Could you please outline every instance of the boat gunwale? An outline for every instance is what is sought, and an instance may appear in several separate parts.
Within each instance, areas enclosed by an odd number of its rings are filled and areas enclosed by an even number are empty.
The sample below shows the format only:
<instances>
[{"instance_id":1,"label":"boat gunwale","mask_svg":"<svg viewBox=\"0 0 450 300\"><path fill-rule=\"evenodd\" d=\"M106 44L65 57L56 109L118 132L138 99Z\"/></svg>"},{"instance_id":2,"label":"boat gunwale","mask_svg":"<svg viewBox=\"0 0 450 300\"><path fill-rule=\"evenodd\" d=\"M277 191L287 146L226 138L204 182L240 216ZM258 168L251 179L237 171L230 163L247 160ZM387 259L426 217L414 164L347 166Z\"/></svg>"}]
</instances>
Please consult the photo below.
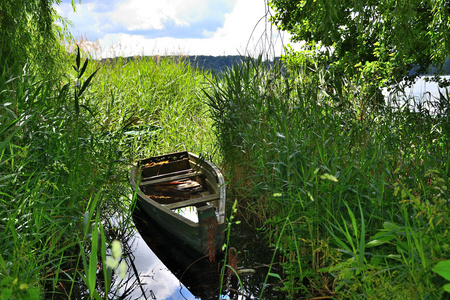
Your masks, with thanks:
<instances>
[{"instance_id":1,"label":"boat gunwale","mask_svg":"<svg viewBox=\"0 0 450 300\"><path fill-rule=\"evenodd\" d=\"M132 167L129 181L132 188L140 200L144 200L150 205L193 228L198 229L201 227L199 223L193 221L179 214L146 195L141 191L140 184L141 169L140 163L148 159L138 160L137 164ZM219 226L225 223L225 215L226 195L225 184L223 176L218 168L212 163L206 160L202 160L202 163L206 163L210 169L209 173L213 173L218 183L217 185L219 197L217 201L218 205L217 204L218 215L216 216L217 222ZM158 158L166 156L187 153L189 162L191 163L191 157L195 159L195 164L198 165L199 157L193 153L187 152L177 152L175 153L152 157L150 158ZM201 170L203 168L199 165Z\"/></svg>"}]
</instances>

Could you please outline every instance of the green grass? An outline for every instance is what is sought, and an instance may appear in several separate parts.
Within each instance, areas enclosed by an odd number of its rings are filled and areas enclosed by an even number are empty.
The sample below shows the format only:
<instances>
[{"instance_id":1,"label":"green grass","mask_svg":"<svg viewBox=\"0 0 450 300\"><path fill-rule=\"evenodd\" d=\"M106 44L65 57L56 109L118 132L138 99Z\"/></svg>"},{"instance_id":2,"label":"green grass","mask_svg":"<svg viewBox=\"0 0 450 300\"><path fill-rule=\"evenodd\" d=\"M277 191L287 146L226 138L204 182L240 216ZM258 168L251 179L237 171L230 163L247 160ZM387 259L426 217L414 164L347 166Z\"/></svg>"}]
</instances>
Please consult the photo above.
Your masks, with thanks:
<instances>
[{"instance_id":1,"label":"green grass","mask_svg":"<svg viewBox=\"0 0 450 300\"><path fill-rule=\"evenodd\" d=\"M329 296L336 298L436 298L443 297L446 272L437 267L449 257L449 114L435 116L423 109L419 114L407 108L374 106L372 99L362 98L364 88L359 83L335 76L310 60L308 65L289 64L287 69L263 63L261 59L248 61L217 77L198 73L182 58L140 58L130 61L119 58L104 62L87 62L76 54L69 57L71 65L75 60L76 72L68 67L64 78L45 78L24 68L24 72L16 76L1 74L0 89L0 242L3 248L0 257L0 298L106 298L106 292L119 297L112 275L114 267L107 267L115 235L110 232L127 230L133 199L127 181L130 164L139 158L182 150L205 154L222 167L228 182L229 199L236 203L237 210L265 234L283 268L282 272L271 269L265 279L281 279L281 286L289 297ZM119 226L108 220L118 215L125 217ZM448 95L442 95L440 105L448 107Z\"/></svg>"},{"instance_id":2,"label":"green grass","mask_svg":"<svg viewBox=\"0 0 450 300\"><path fill-rule=\"evenodd\" d=\"M129 228L131 209L133 202L127 179L130 166L136 159L156 154L181 150L213 155L215 141L210 129L212 125L201 91L206 78L182 60L177 61L162 58L158 61L143 59L127 62L119 58L108 62L87 62L78 52L68 58L75 68L67 69L63 78L44 78L24 67L24 73L13 76L5 73L0 82L0 241L2 248L0 259L0 299L35 299L46 298L61 299L87 297L93 299L105 298L109 290L111 298L119 295L111 276L113 271L107 264L113 239L118 238L110 232L125 231ZM108 220L118 216L123 220L118 226Z\"/></svg>"},{"instance_id":3,"label":"green grass","mask_svg":"<svg viewBox=\"0 0 450 300\"><path fill-rule=\"evenodd\" d=\"M234 67L225 76L216 79L212 88L207 91L220 151L230 183L228 188L239 201L240 210L265 231L275 249L285 256L283 283L291 297L328 295L340 298L374 298L398 295L398 299L411 294L418 299L441 297L443 281L430 271L432 267L449 256L449 151L448 112L435 116L424 109L418 114L407 107L394 107L375 105L372 99L365 99L359 91L365 89L357 83L337 77L314 63L291 65L282 72L280 66L264 64L260 58ZM440 104L448 107L448 96L442 95ZM384 241L377 244L376 240L381 234Z\"/></svg>"},{"instance_id":4,"label":"green grass","mask_svg":"<svg viewBox=\"0 0 450 300\"><path fill-rule=\"evenodd\" d=\"M202 91L207 82L204 75L195 71L183 57L175 58L161 57L157 59L136 57L132 62L120 59L96 65L95 67L101 67L97 76L97 85L90 90L90 105L104 108L98 112L98 130L134 129L138 127L156 129L157 141L132 145L138 148L134 149L141 159L150 155L184 150L188 150L196 153L214 153L215 138L211 131L212 124Z\"/></svg>"}]
</instances>

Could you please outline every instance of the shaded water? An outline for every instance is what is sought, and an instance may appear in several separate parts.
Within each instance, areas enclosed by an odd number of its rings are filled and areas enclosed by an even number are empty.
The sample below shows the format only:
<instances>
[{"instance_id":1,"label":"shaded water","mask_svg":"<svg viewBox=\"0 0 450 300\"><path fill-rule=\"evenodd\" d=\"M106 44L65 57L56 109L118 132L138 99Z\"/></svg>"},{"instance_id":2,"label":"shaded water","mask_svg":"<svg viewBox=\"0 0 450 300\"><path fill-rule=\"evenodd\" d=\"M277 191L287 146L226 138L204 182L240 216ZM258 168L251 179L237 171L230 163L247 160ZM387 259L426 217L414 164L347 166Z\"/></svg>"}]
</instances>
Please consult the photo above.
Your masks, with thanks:
<instances>
[{"instance_id":1,"label":"shaded water","mask_svg":"<svg viewBox=\"0 0 450 300\"><path fill-rule=\"evenodd\" d=\"M130 260L128 273L140 274L133 281L137 282L133 290L126 298L133 299L220 299L220 284L222 279L222 299L258 299L261 289L265 285L263 299L286 299L286 295L275 290L279 283L276 278L269 277L269 281L264 284L273 253L258 234L243 223L233 226L232 230L233 236L230 243L237 250L237 269L253 269L256 273L249 275L240 275L241 286L236 276L221 277L221 271L224 255L216 257L216 262L209 262L208 257L201 257L185 246L179 243L168 234L164 232L149 220L145 214L136 209L133 217L137 231L127 244ZM275 263L271 268L272 273L282 272Z\"/></svg>"},{"instance_id":2,"label":"shaded water","mask_svg":"<svg viewBox=\"0 0 450 300\"><path fill-rule=\"evenodd\" d=\"M210 263L207 257L201 258L184 245L176 243L173 238L166 233L161 231L157 226L148 220L146 214L136 210L133 215L135 225L138 230L135 235L136 247L133 253L135 257L134 262L141 279L143 285L150 291L149 294L154 295L152 299L211 299L218 295L219 283L219 265Z\"/></svg>"}]
</instances>

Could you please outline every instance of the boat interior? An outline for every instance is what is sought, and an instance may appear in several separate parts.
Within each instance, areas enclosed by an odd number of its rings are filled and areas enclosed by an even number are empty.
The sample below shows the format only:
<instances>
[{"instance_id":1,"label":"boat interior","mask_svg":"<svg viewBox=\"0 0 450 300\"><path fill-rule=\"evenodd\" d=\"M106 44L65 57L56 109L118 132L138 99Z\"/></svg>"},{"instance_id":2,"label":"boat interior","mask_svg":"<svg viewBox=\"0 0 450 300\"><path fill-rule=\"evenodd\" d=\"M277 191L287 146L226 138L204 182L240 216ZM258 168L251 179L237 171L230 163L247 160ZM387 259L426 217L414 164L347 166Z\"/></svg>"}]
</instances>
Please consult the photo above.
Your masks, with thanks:
<instances>
[{"instance_id":1,"label":"boat interior","mask_svg":"<svg viewBox=\"0 0 450 300\"><path fill-rule=\"evenodd\" d=\"M142 192L152 199L170 209L177 209L189 206L203 207L209 202L220 199L218 191L214 189L201 166L201 162L195 161L190 161L188 152L182 152L174 154L165 155L143 160L139 162L141 169L141 178L139 186Z\"/></svg>"}]
</instances>

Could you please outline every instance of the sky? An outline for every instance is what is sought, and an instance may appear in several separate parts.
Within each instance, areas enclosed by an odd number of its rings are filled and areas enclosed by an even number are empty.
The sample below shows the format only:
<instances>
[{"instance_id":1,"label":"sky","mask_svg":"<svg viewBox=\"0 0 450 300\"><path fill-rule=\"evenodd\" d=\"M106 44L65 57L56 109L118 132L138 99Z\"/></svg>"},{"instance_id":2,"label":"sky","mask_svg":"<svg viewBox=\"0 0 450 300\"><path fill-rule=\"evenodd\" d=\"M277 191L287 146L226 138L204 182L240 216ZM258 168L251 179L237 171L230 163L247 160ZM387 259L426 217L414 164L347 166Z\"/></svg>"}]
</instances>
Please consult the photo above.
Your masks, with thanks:
<instances>
[{"instance_id":1,"label":"sky","mask_svg":"<svg viewBox=\"0 0 450 300\"><path fill-rule=\"evenodd\" d=\"M76 0L76 12L73 11L71 0L62 0L61 4L55 7L58 13L72 22L74 26L69 29L74 37L82 37L90 41L95 41L98 49L94 55L104 57L116 56L181 54L190 55L257 55L264 49L270 55L278 56L282 53L284 44L289 43L289 35L278 31L267 20L267 11L266 0L86 0L82 0L80 5Z\"/></svg>"}]
</instances>

